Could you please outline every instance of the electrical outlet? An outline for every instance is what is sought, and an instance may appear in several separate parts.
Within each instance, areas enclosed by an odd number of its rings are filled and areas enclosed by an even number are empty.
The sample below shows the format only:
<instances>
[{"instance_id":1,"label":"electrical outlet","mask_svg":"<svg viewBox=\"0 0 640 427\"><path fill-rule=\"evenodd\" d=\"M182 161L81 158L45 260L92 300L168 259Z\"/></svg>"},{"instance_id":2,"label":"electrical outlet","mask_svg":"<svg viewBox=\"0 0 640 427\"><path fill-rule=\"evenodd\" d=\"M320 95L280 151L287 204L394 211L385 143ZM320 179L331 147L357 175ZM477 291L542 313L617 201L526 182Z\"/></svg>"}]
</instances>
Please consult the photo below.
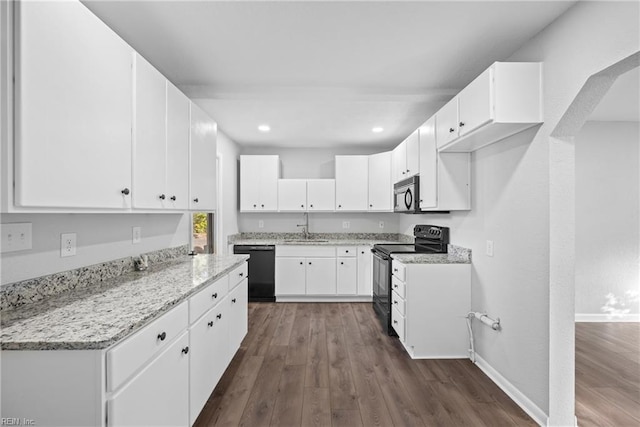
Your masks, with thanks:
<instances>
[{"instance_id":1,"label":"electrical outlet","mask_svg":"<svg viewBox=\"0 0 640 427\"><path fill-rule=\"evenodd\" d=\"M259 220L258 223L258 228L264 228L264 222L263 220Z\"/></svg>"},{"instance_id":2,"label":"electrical outlet","mask_svg":"<svg viewBox=\"0 0 640 427\"><path fill-rule=\"evenodd\" d=\"M492 257L493 257L494 253L494 242L491 240L487 240L486 243L486 255Z\"/></svg>"},{"instance_id":3,"label":"electrical outlet","mask_svg":"<svg viewBox=\"0 0 640 427\"><path fill-rule=\"evenodd\" d=\"M384 222L385 221L379 221L379 228L383 229L385 225Z\"/></svg>"},{"instance_id":4,"label":"electrical outlet","mask_svg":"<svg viewBox=\"0 0 640 427\"><path fill-rule=\"evenodd\" d=\"M350 222L348 221L343 221L342 227L344 228L342 229L349 229L350 227Z\"/></svg>"},{"instance_id":5,"label":"electrical outlet","mask_svg":"<svg viewBox=\"0 0 640 427\"><path fill-rule=\"evenodd\" d=\"M141 227L132 227L132 243L135 244L141 243Z\"/></svg>"},{"instance_id":6,"label":"electrical outlet","mask_svg":"<svg viewBox=\"0 0 640 427\"><path fill-rule=\"evenodd\" d=\"M76 233L62 233L61 236L61 257L67 257L76 255Z\"/></svg>"},{"instance_id":7,"label":"electrical outlet","mask_svg":"<svg viewBox=\"0 0 640 427\"><path fill-rule=\"evenodd\" d=\"M0 248L2 253L19 251L32 249L32 223L13 223L9 224L1 224L0 226L2 238L1 239Z\"/></svg>"}]
</instances>

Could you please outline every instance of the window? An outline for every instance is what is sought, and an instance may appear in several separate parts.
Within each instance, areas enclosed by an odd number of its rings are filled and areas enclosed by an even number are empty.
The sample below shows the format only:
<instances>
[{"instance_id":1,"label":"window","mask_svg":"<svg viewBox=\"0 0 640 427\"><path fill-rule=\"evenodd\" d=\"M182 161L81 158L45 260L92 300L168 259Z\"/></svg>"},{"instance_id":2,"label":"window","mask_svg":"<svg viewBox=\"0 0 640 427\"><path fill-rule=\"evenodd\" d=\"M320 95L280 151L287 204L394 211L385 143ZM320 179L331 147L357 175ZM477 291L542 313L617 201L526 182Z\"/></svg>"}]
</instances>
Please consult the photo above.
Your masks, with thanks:
<instances>
[{"instance_id":1,"label":"window","mask_svg":"<svg viewBox=\"0 0 640 427\"><path fill-rule=\"evenodd\" d=\"M205 212L197 212L192 214L192 233L191 242L192 250L197 253L215 253L214 242L214 214Z\"/></svg>"}]
</instances>

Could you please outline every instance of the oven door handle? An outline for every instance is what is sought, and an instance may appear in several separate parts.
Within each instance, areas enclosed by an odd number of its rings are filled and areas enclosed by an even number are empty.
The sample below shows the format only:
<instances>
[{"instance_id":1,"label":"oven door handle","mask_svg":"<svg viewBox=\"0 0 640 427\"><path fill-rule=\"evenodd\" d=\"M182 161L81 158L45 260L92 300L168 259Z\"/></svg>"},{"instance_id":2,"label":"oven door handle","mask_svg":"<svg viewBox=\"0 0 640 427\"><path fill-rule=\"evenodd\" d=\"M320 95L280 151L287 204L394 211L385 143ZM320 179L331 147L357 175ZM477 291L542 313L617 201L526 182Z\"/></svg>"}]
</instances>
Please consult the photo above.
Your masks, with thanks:
<instances>
[{"instance_id":1,"label":"oven door handle","mask_svg":"<svg viewBox=\"0 0 640 427\"><path fill-rule=\"evenodd\" d=\"M371 249L371 251L375 257L379 258L385 261L389 261L390 259L391 258L382 255L374 249Z\"/></svg>"}]
</instances>

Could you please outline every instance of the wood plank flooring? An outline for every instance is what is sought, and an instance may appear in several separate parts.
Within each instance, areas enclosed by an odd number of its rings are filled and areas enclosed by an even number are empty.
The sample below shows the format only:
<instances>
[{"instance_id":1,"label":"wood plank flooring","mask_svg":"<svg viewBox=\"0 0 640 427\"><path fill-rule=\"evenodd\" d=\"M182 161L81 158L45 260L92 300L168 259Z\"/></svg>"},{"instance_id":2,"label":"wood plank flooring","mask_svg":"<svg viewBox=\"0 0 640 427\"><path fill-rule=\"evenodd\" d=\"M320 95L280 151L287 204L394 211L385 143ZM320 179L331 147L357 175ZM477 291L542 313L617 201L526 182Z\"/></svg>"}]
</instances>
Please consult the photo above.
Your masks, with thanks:
<instances>
[{"instance_id":1,"label":"wood plank flooring","mask_svg":"<svg viewBox=\"0 0 640 427\"><path fill-rule=\"evenodd\" d=\"M629 426L640 427L640 323L582 323L576 323L576 414L579 426L614 426L618 427Z\"/></svg>"},{"instance_id":2,"label":"wood plank flooring","mask_svg":"<svg viewBox=\"0 0 640 427\"><path fill-rule=\"evenodd\" d=\"M249 331L238 352L195 423L196 427L211 426L490 426L532 426L537 425L469 360L411 360L397 339L384 335L370 303L249 303Z\"/></svg>"}]
</instances>

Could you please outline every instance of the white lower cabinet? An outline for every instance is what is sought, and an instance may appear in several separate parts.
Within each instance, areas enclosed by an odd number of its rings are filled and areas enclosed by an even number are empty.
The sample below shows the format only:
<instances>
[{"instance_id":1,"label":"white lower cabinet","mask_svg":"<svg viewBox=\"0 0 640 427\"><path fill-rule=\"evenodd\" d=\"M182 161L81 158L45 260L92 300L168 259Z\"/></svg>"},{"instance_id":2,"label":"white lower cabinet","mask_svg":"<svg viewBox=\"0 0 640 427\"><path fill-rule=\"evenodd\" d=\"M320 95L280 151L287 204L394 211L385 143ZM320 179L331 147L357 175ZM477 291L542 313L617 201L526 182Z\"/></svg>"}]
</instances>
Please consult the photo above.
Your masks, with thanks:
<instances>
[{"instance_id":1,"label":"white lower cabinet","mask_svg":"<svg viewBox=\"0 0 640 427\"><path fill-rule=\"evenodd\" d=\"M227 366L230 357L228 352L223 350L229 348L229 317L227 304L219 304L204 315L190 329L190 346L191 354L189 378L190 382L190 389L189 416L190 424L194 423Z\"/></svg>"},{"instance_id":2,"label":"white lower cabinet","mask_svg":"<svg viewBox=\"0 0 640 427\"><path fill-rule=\"evenodd\" d=\"M449 358L468 358L468 337L465 317L471 308L471 264L403 264L394 259L393 264L391 314L392 324L405 348L412 358L444 359Z\"/></svg>"},{"instance_id":3,"label":"white lower cabinet","mask_svg":"<svg viewBox=\"0 0 640 427\"><path fill-rule=\"evenodd\" d=\"M336 262L335 258L306 258L306 291L307 295L336 295Z\"/></svg>"},{"instance_id":4,"label":"white lower cabinet","mask_svg":"<svg viewBox=\"0 0 640 427\"><path fill-rule=\"evenodd\" d=\"M248 280L246 277L230 292L227 298L229 317L229 362L240 346L248 330Z\"/></svg>"},{"instance_id":5,"label":"white lower cabinet","mask_svg":"<svg viewBox=\"0 0 640 427\"><path fill-rule=\"evenodd\" d=\"M324 246L310 245L306 246L278 245L276 249L275 273L276 287L276 299L281 300L310 300L327 298L331 300L358 301L366 301L372 298L371 259L370 246Z\"/></svg>"},{"instance_id":6,"label":"white lower cabinet","mask_svg":"<svg viewBox=\"0 0 640 427\"><path fill-rule=\"evenodd\" d=\"M50 350L2 351L0 359L2 375L1 379L2 405L0 409L2 417L11 416L34 419L40 425L86 426L189 426L193 424L239 347L247 332L248 320L248 295L247 262L239 266L150 323L132 335L105 349L91 350Z\"/></svg>"},{"instance_id":7,"label":"white lower cabinet","mask_svg":"<svg viewBox=\"0 0 640 427\"><path fill-rule=\"evenodd\" d=\"M372 255L370 246L359 246L357 249L357 295L362 296L367 296L372 297L373 286L372 277Z\"/></svg>"},{"instance_id":8,"label":"white lower cabinet","mask_svg":"<svg viewBox=\"0 0 640 427\"><path fill-rule=\"evenodd\" d=\"M187 425L189 421L188 405L189 399L189 337L188 332L184 332L179 338L155 359L144 368L139 374L112 397L108 402L108 424L115 426L137 426L141 425L168 426L178 426Z\"/></svg>"}]
</instances>

